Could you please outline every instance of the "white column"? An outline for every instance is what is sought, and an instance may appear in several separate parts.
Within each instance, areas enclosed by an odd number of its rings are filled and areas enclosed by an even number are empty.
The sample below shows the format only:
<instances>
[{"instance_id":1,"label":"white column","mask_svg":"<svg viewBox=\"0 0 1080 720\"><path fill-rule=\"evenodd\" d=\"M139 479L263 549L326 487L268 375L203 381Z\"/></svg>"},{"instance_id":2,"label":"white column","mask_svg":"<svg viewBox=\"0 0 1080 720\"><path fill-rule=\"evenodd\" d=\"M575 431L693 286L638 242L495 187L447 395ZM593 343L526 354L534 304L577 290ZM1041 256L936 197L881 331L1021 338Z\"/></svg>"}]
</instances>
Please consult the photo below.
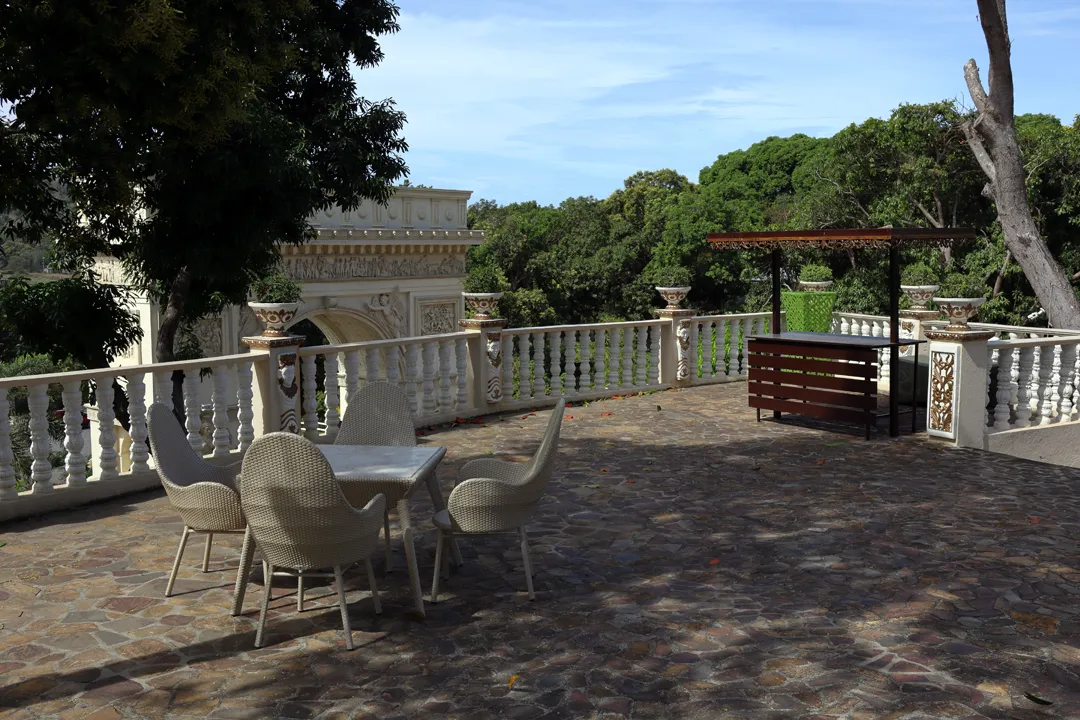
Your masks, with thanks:
<instances>
[{"instance_id":1,"label":"white column","mask_svg":"<svg viewBox=\"0 0 1080 720\"><path fill-rule=\"evenodd\" d=\"M565 330L563 336L562 372L564 377L565 389L565 395L573 395L577 387L576 379L574 374L576 331L570 330Z\"/></svg>"},{"instance_id":2,"label":"white column","mask_svg":"<svg viewBox=\"0 0 1080 720\"><path fill-rule=\"evenodd\" d=\"M138 372L128 375L129 417L129 432L132 442L130 452L131 472L146 472L150 470L148 462L149 458L149 452L147 444L148 434L145 400L145 373ZM78 434L81 448L81 416ZM81 391L77 396L81 411ZM83 475L85 478L85 460L82 460L83 470ZM69 485L71 476L69 466ZM229 435L226 429L226 441ZM65 396L65 407L67 401Z\"/></svg>"},{"instance_id":3,"label":"white column","mask_svg":"<svg viewBox=\"0 0 1080 720\"><path fill-rule=\"evenodd\" d=\"M172 372L161 372L154 374L154 402L163 404L170 410L174 410L172 395L173 384L172 381Z\"/></svg>"},{"instance_id":4,"label":"white column","mask_svg":"<svg viewBox=\"0 0 1080 720\"><path fill-rule=\"evenodd\" d=\"M634 382L633 364L634 350L634 329L631 327L624 327L623 332L622 363L621 369L622 379L622 387L627 388L633 387Z\"/></svg>"},{"instance_id":5,"label":"white column","mask_svg":"<svg viewBox=\"0 0 1080 720\"><path fill-rule=\"evenodd\" d=\"M601 391L607 387L605 352L606 354L606 329L601 328L595 331L595 336L593 350L593 354L595 359L593 364L595 375L594 388Z\"/></svg>"},{"instance_id":6,"label":"white column","mask_svg":"<svg viewBox=\"0 0 1080 720\"><path fill-rule=\"evenodd\" d=\"M648 326L649 352L648 384L655 385L659 383L660 363L661 328L657 326Z\"/></svg>"},{"instance_id":7,"label":"white column","mask_svg":"<svg viewBox=\"0 0 1080 720\"><path fill-rule=\"evenodd\" d=\"M467 408L469 401L468 374L468 342L466 338L458 337L455 341L456 379L456 396L455 405L458 410Z\"/></svg>"},{"instance_id":8,"label":"white column","mask_svg":"<svg viewBox=\"0 0 1080 720\"><path fill-rule=\"evenodd\" d=\"M646 326L637 326L636 351L635 385L643 386L647 383L648 375L648 330Z\"/></svg>"},{"instance_id":9,"label":"white column","mask_svg":"<svg viewBox=\"0 0 1080 720\"><path fill-rule=\"evenodd\" d=\"M1034 357L1034 347L1022 347L1019 352L1019 358L1017 380L1016 420L1015 427L1019 428L1030 427L1032 415L1031 400L1031 391Z\"/></svg>"},{"instance_id":10,"label":"white column","mask_svg":"<svg viewBox=\"0 0 1080 720\"><path fill-rule=\"evenodd\" d=\"M236 365L238 411L237 415L238 423L237 439L240 452L244 454L254 439L254 431L252 422L254 416L252 404L253 395L252 374L252 363L248 361L242 361Z\"/></svg>"},{"instance_id":11,"label":"white column","mask_svg":"<svg viewBox=\"0 0 1080 720\"><path fill-rule=\"evenodd\" d=\"M987 426L987 378L990 354L986 341L992 334L969 331L958 333L943 331L934 333L930 345L930 371L927 408L928 414L927 431L929 435L954 440L958 447L986 448Z\"/></svg>"},{"instance_id":12,"label":"white column","mask_svg":"<svg viewBox=\"0 0 1080 720\"><path fill-rule=\"evenodd\" d=\"M420 415L421 405L419 399L419 394L418 385L421 381L421 370L419 366L420 354L420 350L417 343L409 343L406 347L406 378L405 389L409 400L411 411L414 417Z\"/></svg>"},{"instance_id":13,"label":"white column","mask_svg":"<svg viewBox=\"0 0 1080 720\"><path fill-rule=\"evenodd\" d=\"M592 390L592 349L591 333L589 329L582 329L579 334L579 347L580 365L579 392L586 393Z\"/></svg>"},{"instance_id":14,"label":"white column","mask_svg":"<svg viewBox=\"0 0 1080 720\"><path fill-rule=\"evenodd\" d=\"M561 335L557 330L549 334L550 359L551 395L555 397L559 397L564 395L561 376L562 371L561 360L561 354L562 342Z\"/></svg>"},{"instance_id":15,"label":"white column","mask_svg":"<svg viewBox=\"0 0 1080 720\"><path fill-rule=\"evenodd\" d=\"M18 494L15 489L15 474L13 466L14 457L11 446L11 430L9 416L10 409L6 391L0 391L0 502L17 500Z\"/></svg>"},{"instance_id":16,"label":"white column","mask_svg":"<svg viewBox=\"0 0 1080 720\"><path fill-rule=\"evenodd\" d=\"M344 358L346 389L345 406L346 408L359 388L359 367L360 359L358 350L353 350L345 353ZM411 394L414 401L415 399L415 389L414 387ZM414 414L416 409L414 404L413 408Z\"/></svg>"},{"instance_id":17,"label":"white column","mask_svg":"<svg viewBox=\"0 0 1080 720\"><path fill-rule=\"evenodd\" d=\"M103 377L97 380L95 388L97 418L99 427L98 446L98 457L95 464L96 480L102 482L114 481L118 476L117 467L117 454L115 448L116 443L114 429L115 416L113 406L114 394L112 377ZM198 405L196 396L195 415L198 419ZM198 376L196 371L195 376L197 382Z\"/></svg>"},{"instance_id":18,"label":"white column","mask_svg":"<svg viewBox=\"0 0 1080 720\"><path fill-rule=\"evenodd\" d=\"M63 391L65 438L64 446L66 453L65 464L67 487L75 487L85 485L87 460L84 450L82 423L84 408L82 400L82 382L77 380L64 382ZM6 421L7 417L6 407L0 405L0 424ZM133 392L128 411L133 415L135 410L135 400ZM3 473L3 449L0 447L0 478ZM4 429L0 426L0 445L3 441ZM145 408L143 408L143 429L145 434ZM3 483L0 479L0 498L2 498ZM1 390L0 395L5 393Z\"/></svg>"},{"instance_id":19,"label":"white column","mask_svg":"<svg viewBox=\"0 0 1080 720\"><path fill-rule=\"evenodd\" d=\"M537 398L542 397L546 394L545 381L545 336L543 332L536 332L532 333L533 343L534 362L533 367L533 390L532 395Z\"/></svg>"},{"instance_id":20,"label":"white column","mask_svg":"<svg viewBox=\"0 0 1080 720\"><path fill-rule=\"evenodd\" d=\"M1013 362L1014 348L1000 348L997 378L998 382L996 394L996 405L994 411L994 429L999 430L1006 430L1010 429L1011 410L1010 403L1012 397L1011 376Z\"/></svg>"},{"instance_id":21,"label":"white column","mask_svg":"<svg viewBox=\"0 0 1080 720\"><path fill-rule=\"evenodd\" d=\"M1037 425L1047 425L1052 423L1054 407L1053 401L1054 385L1053 381L1056 352L1054 346L1041 346L1040 350L1039 371L1039 395L1041 402L1038 408Z\"/></svg>"},{"instance_id":22,"label":"white column","mask_svg":"<svg viewBox=\"0 0 1080 720\"><path fill-rule=\"evenodd\" d=\"M851 335L851 322L848 316L842 314L840 318L839 329L839 333L843 335Z\"/></svg>"},{"instance_id":23,"label":"white column","mask_svg":"<svg viewBox=\"0 0 1080 720\"><path fill-rule=\"evenodd\" d=\"M380 380L380 350L377 348L368 348L366 352L365 361L366 368L365 377L365 384L369 384Z\"/></svg>"},{"instance_id":24,"label":"white column","mask_svg":"<svg viewBox=\"0 0 1080 720\"><path fill-rule=\"evenodd\" d=\"M439 409L443 412L449 411L453 405L452 378L452 347L450 341L444 340L439 342L438 350L439 360Z\"/></svg>"},{"instance_id":25,"label":"white column","mask_svg":"<svg viewBox=\"0 0 1080 720\"><path fill-rule=\"evenodd\" d=\"M1059 413L1057 417L1057 422L1069 422L1072 418L1076 371L1077 347L1075 343L1061 344L1060 361L1060 373L1061 377Z\"/></svg>"},{"instance_id":26,"label":"white column","mask_svg":"<svg viewBox=\"0 0 1080 720\"><path fill-rule=\"evenodd\" d=\"M49 458L51 443L48 428L48 384L32 385L27 388L30 417L29 426L31 443L30 452L32 458L31 473L32 489L35 494L49 493L53 491L52 481L52 468ZM111 392L109 399L111 404Z\"/></svg>"},{"instance_id":27,"label":"white column","mask_svg":"<svg viewBox=\"0 0 1080 720\"><path fill-rule=\"evenodd\" d=\"M423 415L434 415L436 408L436 403L434 379L437 371L435 353L435 345L431 342L425 342L422 348L423 370Z\"/></svg>"},{"instance_id":28,"label":"white column","mask_svg":"<svg viewBox=\"0 0 1080 720\"><path fill-rule=\"evenodd\" d=\"M339 383L338 352L332 352L324 355L325 420L327 437L332 441L338 433L340 422L340 407L341 401Z\"/></svg>"},{"instance_id":29,"label":"white column","mask_svg":"<svg viewBox=\"0 0 1080 720\"><path fill-rule=\"evenodd\" d=\"M185 424L188 443L197 453L202 454L202 437L200 433L201 424L199 394L200 390L200 373L198 368L192 368L184 371L184 379L183 383L185 410ZM100 419L100 402L99 404L99 421ZM104 420L101 427L104 428Z\"/></svg>"},{"instance_id":30,"label":"white column","mask_svg":"<svg viewBox=\"0 0 1080 720\"><path fill-rule=\"evenodd\" d=\"M213 428L212 441L214 457L227 457L230 453L230 435L228 425L228 367L223 365L219 365L213 368L213 392L212 401L213 409L212 420Z\"/></svg>"},{"instance_id":31,"label":"white column","mask_svg":"<svg viewBox=\"0 0 1080 720\"><path fill-rule=\"evenodd\" d=\"M301 357L301 373L303 434L306 438L313 441L319 437L319 430L316 392L317 394L316 362L317 355L306 355Z\"/></svg>"},{"instance_id":32,"label":"white column","mask_svg":"<svg viewBox=\"0 0 1080 720\"><path fill-rule=\"evenodd\" d=\"M503 401L510 402L514 400L514 372L513 374L515 356L514 347L514 335L507 335L504 330L501 336L501 396ZM520 356L520 344L518 353ZM527 398L527 392L524 397Z\"/></svg>"},{"instance_id":33,"label":"white column","mask_svg":"<svg viewBox=\"0 0 1080 720\"><path fill-rule=\"evenodd\" d=\"M740 376L748 376L748 371L749 339L752 334L753 319L744 319L741 324L742 328L741 349ZM736 341L733 337L732 343L734 346Z\"/></svg>"},{"instance_id":34,"label":"white column","mask_svg":"<svg viewBox=\"0 0 1080 720\"><path fill-rule=\"evenodd\" d=\"M401 346L385 347L385 366L386 364L385 377L386 381L392 384L401 386L400 377L400 364Z\"/></svg>"}]
</instances>

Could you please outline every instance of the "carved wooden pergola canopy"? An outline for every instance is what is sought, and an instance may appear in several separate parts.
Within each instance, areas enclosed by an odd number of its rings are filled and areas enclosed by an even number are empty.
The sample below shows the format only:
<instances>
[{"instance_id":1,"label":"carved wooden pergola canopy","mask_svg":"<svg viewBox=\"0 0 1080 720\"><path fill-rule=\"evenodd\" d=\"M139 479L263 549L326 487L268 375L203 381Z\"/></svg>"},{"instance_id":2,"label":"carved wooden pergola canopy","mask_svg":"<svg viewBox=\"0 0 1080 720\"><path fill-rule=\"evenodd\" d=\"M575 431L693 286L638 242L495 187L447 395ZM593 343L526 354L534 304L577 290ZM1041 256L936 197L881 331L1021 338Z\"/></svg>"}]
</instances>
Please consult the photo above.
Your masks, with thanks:
<instances>
[{"instance_id":1,"label":"carved wooden pergola canopy","mask_svg":"<svg viewBox=\"0 0 1080 720\"><path fill-rule=\"evenodd\" d=\"M707 237L710 247L716 250L739 249L777 249L807 247L817 247L825 249L846 249L924 246L944 246L961 243L976 237L975 230L970 228L883 228L806 230L754 232L711 233Z\"/></svg>"}]
</instances>

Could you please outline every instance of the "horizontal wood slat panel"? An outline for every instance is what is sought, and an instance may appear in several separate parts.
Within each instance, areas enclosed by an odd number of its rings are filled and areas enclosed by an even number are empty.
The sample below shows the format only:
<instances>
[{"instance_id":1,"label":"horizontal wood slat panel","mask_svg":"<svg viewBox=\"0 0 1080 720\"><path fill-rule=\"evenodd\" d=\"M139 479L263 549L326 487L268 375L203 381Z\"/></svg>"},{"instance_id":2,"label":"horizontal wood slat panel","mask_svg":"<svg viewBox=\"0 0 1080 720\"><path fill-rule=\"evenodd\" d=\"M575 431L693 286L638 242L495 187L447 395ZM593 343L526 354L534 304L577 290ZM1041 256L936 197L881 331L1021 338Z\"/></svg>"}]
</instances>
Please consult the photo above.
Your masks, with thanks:
<instances>
[{"instance_id":1,"label":"horizontal wood slat panel","mask_svg":"<svg viewBox=\"0 0 1080 720\"><path fill-rule=\"evenodd\" d=\"M858 377L859 378L876 379L877 375L876 365L863 363L844 363L835 361L810 359L806 358L756 354L752 352L748 356L748 364L750 368L758 368L772 370L780 369Z\"/></svg>"},{"instance_id":2,"label":"horizontal wood slat panel","mask_svg":"<svg viewBox=\"0 0 1080 720\"><path fill-rule=\"evenodd\" d=\"M809 358L825 358L877 363L878 355L876 349L871 349L856 347L805 345L757 341L751 339L749 343L749 351L753 353L790 355Z\"/></svg>"},{"instance_id":3,"label":"horizontal wood slat panel","mask_svg":"<svg viewBox=\"0 0 1080 720\"><path fill-rule=\"evenodd\" d=\"M874 418L872 413L845 408L831 407L764 397L749 396L749 406L753 408L778 411L810 416L828 420L835 420L868 425L873 424Z\"/></svg>"},{"instance_id":4,"label":"horizontal wood slat panel","mask_svg":"<svg viewBox=\"0 0 1080 720\"><path fill-rule=\"evenodd\" d=\"M804 373L791 373L752 367L749 370L749 381L781 383L849 392L877 394L877 387L875 382L867 379L808 374Z\"/></svg>"},{"instance_id":5,"label":"horizontal wood slat panel","mask_svg":"<svg viewBox=\"0 0 1080 720\"><path fill-rule=\"evenodd\" d=\"M750 382L749 391L752 395L761 396L770 396L780 399L808 402L869 411L877 408L877 399L871 396L806 388Z\"/></svg>"}]
</instances>

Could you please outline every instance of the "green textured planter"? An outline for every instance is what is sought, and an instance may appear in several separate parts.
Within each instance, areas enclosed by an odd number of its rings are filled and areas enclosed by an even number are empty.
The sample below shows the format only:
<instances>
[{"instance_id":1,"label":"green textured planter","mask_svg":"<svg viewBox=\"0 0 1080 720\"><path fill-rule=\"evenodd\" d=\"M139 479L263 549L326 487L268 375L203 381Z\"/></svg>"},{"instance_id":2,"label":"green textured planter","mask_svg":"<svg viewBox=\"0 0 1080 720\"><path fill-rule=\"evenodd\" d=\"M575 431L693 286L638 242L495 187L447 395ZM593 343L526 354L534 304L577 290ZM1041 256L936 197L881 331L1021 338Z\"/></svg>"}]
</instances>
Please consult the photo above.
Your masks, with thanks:
<instances>
[{"instance_id":1,"label":"green textured planter","mask_svg":"<svg viewBox=\"0 0 1080 720\"><path fill-rule=\"evenodd\" d=\"M781 292L782 307L786 314L787 330L799 332L817 332L826 333L830 331L833 311L837 294L833 292L811 291L807 292Z\"/></svg>"}]
</instances>

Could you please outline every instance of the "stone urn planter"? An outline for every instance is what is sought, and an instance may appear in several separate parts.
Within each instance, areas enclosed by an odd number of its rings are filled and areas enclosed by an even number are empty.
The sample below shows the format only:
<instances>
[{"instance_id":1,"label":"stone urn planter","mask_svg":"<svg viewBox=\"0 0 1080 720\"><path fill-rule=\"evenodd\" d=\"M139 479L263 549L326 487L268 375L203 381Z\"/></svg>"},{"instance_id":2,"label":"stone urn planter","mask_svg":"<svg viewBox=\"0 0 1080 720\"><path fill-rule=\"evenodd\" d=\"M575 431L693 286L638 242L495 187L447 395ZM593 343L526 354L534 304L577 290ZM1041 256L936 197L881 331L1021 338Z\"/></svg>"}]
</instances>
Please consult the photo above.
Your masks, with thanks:
<instances>
[{"instance_id":1,"label":"stone urn planter","mask_svg":"<svg viewBox=\"0 0 1080 720\"><path fill-rule=\"evenodd\" d=\"M938 291L940 285L901 285L900 288L906 297L908 297L912 304L912 309L919 310L925 310L929 301L933 299L934 293Z\"/></svg>"},{"instance_id":2,"label":"stone urn planter","mask_svg":"<svg viewBox=\"0 0 1080 720\"><path fill-rule=\"evenodd\" d=\"M258 319L264 326L264 336L271 337L283 337L287 335L285 327L291 323L296 316L300 303L296 302L287 303L267 302L249 302L248 304Z\"/></svg>"},{"instance_id":3,"label":"stone urn planter","mask_svg":"<svg viewBox=\"0 0 1080 720\"><path fill-rule=\"evenodd\" d=\"M946 329L953 331L969 331L968 321L977 313L979 307L986 302L986 297L974 298L944 298L934 297L933 301L946 319L950 321Z\"/></svg>"},{"instance_id":4,"label":"stone urn planter","mask_svg":"<svg viewBox=\"0 0 1080 720\"><path fill-rule=\"evenodd\" d=\"M799 289L803 291L826 291L830 289L833 284L833 281L807 281L799 280L798 285Z\"/></svg>"},{"instance_id":5,"label":"stone urn planter","mask_svg":"<svg viewBox=\"0 0 1080 720\"><path fill-rule=\"evenodd\" d=\"M682 301L685 300L691 289L691 286L666 287L668 286L656 286L655 289L668 304L665 309L678 309Z\"/></svg>"},{"instance_id":6,"label":"stone urn planter","mask_svg":"<svg viewBox=\"0 0 1080 720\"><path fill-rule=\"evenodd\" d=\"M463 293L465 302L469 309L473 311L475 319L485 320L490 319L497 314L497 308L498 302L503 296L503 292L479 293L468 293Z\"/></svg>"}]
</instances>

